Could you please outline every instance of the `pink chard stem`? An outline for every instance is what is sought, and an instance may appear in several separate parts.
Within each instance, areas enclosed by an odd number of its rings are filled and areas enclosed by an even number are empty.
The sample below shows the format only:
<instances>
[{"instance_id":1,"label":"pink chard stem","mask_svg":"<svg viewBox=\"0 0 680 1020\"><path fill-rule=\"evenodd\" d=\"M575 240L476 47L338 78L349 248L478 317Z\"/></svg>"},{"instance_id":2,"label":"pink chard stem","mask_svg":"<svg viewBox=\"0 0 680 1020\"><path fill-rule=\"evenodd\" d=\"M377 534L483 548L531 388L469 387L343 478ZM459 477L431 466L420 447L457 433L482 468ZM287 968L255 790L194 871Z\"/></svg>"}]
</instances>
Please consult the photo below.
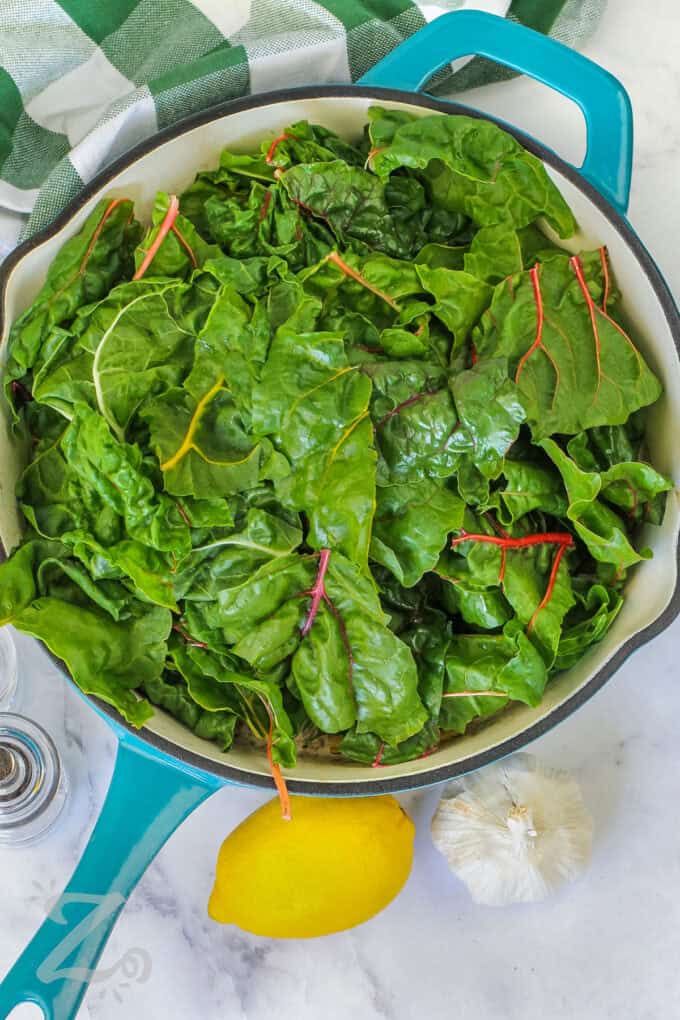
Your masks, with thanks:
<instances>
[{"instance_id":1,"label":"pink chard stem","mask_svg":"<svg viewBox=\"0 0 680 1020\"><path fill-rule=\"evenodd\" d=\"M172 228L179 212L179 200L176 195L171 195L168 209L161 223L156 236L154 240L146 252L143 260L132 279L136 281L142 278L156 255L163 241Z\"/></svg>"},{"instance_id":2,"label":"pink chard stem","mask_svg":"<svg viewBox=\"0 0 680 1020\"><path fill-rule=\"evenodd\" d=\"M301 597L311 597L311 602L306 616L300 631L301 638L304 639L310 632L322 602L326 605L338 624L341 639L348 658L348 680L351 689L353 679L354 661L350 642L345 623L341 614L335 606L327 593L325 585L325 579L331 555L331 550L326 548L319 552L319 564L314 585L307 591L301 593Z\"/></svg>"}]
</instances>

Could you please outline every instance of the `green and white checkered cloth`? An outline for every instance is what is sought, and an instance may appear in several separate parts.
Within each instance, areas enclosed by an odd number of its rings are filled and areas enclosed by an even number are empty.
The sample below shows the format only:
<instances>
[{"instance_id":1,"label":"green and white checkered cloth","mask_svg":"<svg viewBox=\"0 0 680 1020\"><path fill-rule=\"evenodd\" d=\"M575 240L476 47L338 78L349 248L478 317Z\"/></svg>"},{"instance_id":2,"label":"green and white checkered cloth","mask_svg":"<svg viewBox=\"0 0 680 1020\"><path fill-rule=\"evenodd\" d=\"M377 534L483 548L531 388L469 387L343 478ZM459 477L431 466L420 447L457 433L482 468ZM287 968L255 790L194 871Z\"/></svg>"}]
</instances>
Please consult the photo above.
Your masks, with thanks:
<instances>
[{"instance_id":1,"label":"green and white checkered cloth","mask_svg":"<svg viewBox=\"0 0 680 1020\"><path fill-rule=\"evenodd\" d=\"M102 167L136 143L177 120L225 100L265 90L312 83L355 81L405 38L448 10L469 7L506 15L577 46L592 29L606 0L317 0L0 0L0 260L19 241L48 223ZM449 92L503 77L503 70L475 58L444 84Z\"/></svg>"}]
</instances>

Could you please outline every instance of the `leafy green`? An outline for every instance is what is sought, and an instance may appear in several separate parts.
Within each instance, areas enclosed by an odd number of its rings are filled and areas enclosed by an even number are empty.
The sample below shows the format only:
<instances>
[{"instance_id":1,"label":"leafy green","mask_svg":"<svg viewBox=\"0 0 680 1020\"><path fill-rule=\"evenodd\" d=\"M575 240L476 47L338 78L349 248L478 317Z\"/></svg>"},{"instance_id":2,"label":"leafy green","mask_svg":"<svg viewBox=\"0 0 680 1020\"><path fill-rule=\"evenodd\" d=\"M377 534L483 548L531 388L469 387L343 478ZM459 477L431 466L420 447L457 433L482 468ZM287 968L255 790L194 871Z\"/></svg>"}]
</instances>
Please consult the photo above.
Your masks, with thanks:
<instances>
[{"instance_id":1,"label":"leafy green","mask_svg":"<svg viewBox=\"0 0 680 1020\"><path fill-rule=\"evenodd\" d=\"M362 365L362 373L370 378L372 385L370 411L375 433L375 442L379 455L377 470L378 484L418 481L424 477L447 477L453 474L460 455L451 442L458 425L452 398L446 384L446 374L436 363L403 361L381 361Z\"/></svg>"},{"instance_id":2,"label":"leafy green","mask_svg":"<svg viewBox=\"0 0 680 1020\"><path fill-rule=\"evenodd\" d=\"M215 741L222 751L228 751L231 747L238 718L236 714L230 711L206 711L199 706L190 693L186 682L169 674L145 682L143 689L150 702L162 708L201 738Z\"/></svg>"},{"instance_id":3,"label":"leafy green","mask_svg":"<svg viewBox=\"0 0 680 1020\"><path fill-rule=\"evenodd\" d=\"M594 559L600 562L612 564L621 570L651 555L645 551L637 552L629 541L624 521L608 506L599 499L604 477L596 472L583 472L553 440L546 439L540 444L558 469L562 477L569 501L567 516ZM653 472L662 489L670 488L670 483ZM629 472L633 466L644 471L644 465L624 465Z\"/></svg>"},{"instance_id":4,"label":"leafy green","mask_svg":"<svg viewBox=\"0 0 680 1020\"><path fill-rule=\"evenodd\" d=\"M209 258L219 256L220 252L217 246L207 244L190 220L180 214L174 221L173 228L164 238L152 262L150 271L154 276L185 277ZM170 197L167 193L159 192L154 203L151 226L135 251L135 268L139 269L147 252L158 236L160 227L168 211L170 204Z\"/></svg>"},{"instance_id":5,"label":"leafy green","mask_svg":"<svg viewBox=\"0 0 680 1020\"><path fill-rule=\"evenodd\" d=\"M73 320L80 308L105 296L118 281L133 275L132 252L141 232L139 226L132 218L133 204L128 200L107 200L103 199L89 216L80 232L66 243L50 266L45 282L31 306L16 321L11 330L8 362L4 370L5 388L11 399L11 383L31 376L45 344L57 327L66 327Z\"/></svg>"},{"instance_id":6,"label":"leafy green","mask_svg":"<svg viewBox=\"0 0 680 1020\"><path fill-rule=\"evenodd\" d=\"M544 256L555 248L536 226L532 225L514 231L504 224L483 227L475 234L463 259L463 267L466 272L492 285L499 284L514 274L529 269Z\"/></svg>"},{"instance_id":7,"label":"leafy green","mask_svg":"<svg viewBox=\"0 0 680 1020\"><path fill-rule=\"evenodd\" d=\"M656 401L661 393L660 384L622 327L603 308L605 280L600 252L587 252L577 260L559 252L548 256L534 271L516 274L496 287L490 307L483 315L472 337L479 359L506 357L535 438L539 440L557 433L573 435L596 426L624 424L631 413ZM586 296L578 277L581 273Z\"/></svg>"},{"instance_id":8,"label":"leafy green","mask_svg":"<svg viewBox=\"0 0 680 1020\"><path fill-rule=\"evenodd\" d=\"M253 392L253 424L257 431L271 436L292 464L292 472L280 481L278 488L284 502L294 508L306 510L310 526L308 541L316 550L326 546L338 549L366 569L375 496L375 458L368 409L371 388L368 379L348 362L342 337L329 333L299 333L293 325L284 324L277 330L259 386Z\"/></svg>"},{"instance_id":9,"label":"leafy green","mask_svg":"<svg viewBox=\"0 0 680 1020\"><path fill-rule=\"evenodd\" d=\"M496 500L498 519L502 525L509 526L532 511L540 510L556 518L563 518L567 516L568 502L560 476L547 466L530 461L505 459L502 471L505 484L497 490Z\"/></svg>"},{"instance_id":10,"label":"leafy green","mask_svg":"<svg viewBox=\"0 0 680 1020\"><path fill-rule=\"evenodd\" d=\"M529 153L514 139L491 122L463 116L447 117L434 115L403 122L394 132L388 142L376 150L370 160L371 168L382 178L401 168L422 172L433 204L468 216L480 227L506 224L514 228L525 227L543 215L561 237L569 237L577 231L574 217L539 159Z\"/></svg>"},{"instance_id":11,"label":"leafy green","mask_svg":"<svg viewBox=\"0 0 680 1020\"><path fill-rule=\"evenodd\" d=\"M461 426L452 439L456 449L465 450L479 472L487 478L495 478L502 467L507 453L519 436L520 427L525 418L525 412L515 386L507 377L507 364L503 358L480 362L468 371L460 372L451 378L450 385Z\"/></svg>"},{"instance_id":12,"label":"leafy green","mask_svg":"<svg viewBox=\"0 0 680 1020\"><path fill-rule=\"evenodd\" d=\"M327 225L341 245L347 245L349 241L358 241L386 254L402 258L412 258L427 242L449 244L457 239L465 222L455 208L435 210L428 205L426 192L422 184L411 178L394 178L384 182L366 169L340 160L316 162L291 167L282 174L280 180L289 198L302 209Z\"/></svg>"},{"instance_id":13,"label":"leafy green","mask_svg":"<svg viewBox=\"0 0 680 1020\"><path fill-rule=\"evenodd\" d=\"M567 617L559 642L555 664L555 669L563 670L571 667L583 656L585 649L601 640L613 623L623 604L623 599L619 593L600 584L593 584L584 595L577 595L576 608Z\"/></svg>"},{"instance_id":14,"label":"leafy green","mask_svg":"<svg viewBox=\"0 0 680 1020\"><path fill-rule=\"evenodd\" d=\"M440 480L427 478L416 484L396 484L377 488L377 500L370 553L372 559L391 570L400 583L408 587L417 583L426 572L433 569L449 533L462 525L464 502Z\"/></svg>"},{"instance_id":15,"label":"leafy green","mask_svg":"<svg viewBox=\"0 0 680 1020\"><path fill-rule=\"evenodd\" d=\"M625 598L628 570L650 553L639 547L640 527L661 522L671 482L650 463L646 448L646 409L658 399L661 386L628 334L605 248L572 256L547 237L574 235L576 222L541 162L493 123L472 117L424 116L374 107L362 139L346 139L322 125L299 120L247 153L222 152L218 167L201 171L181 197L159 192L144 233L129 199L104 200L56 257L33 304L12 325L4 380L25 465L16 491L26 536L0 569L0 619L40 638L65 664L83 690L108 702L136 727L146 724L156 708L225 752L243 738L261 745L286 808L283 776L309 741L328 733L339 756L378 768L418 758L518 702L536 707L551 674L571 667L612 628Z\"/></svg>"},{"instance_id":16,"label":"leafy green","mask_svg":"<svg viewBox=\"0 0 680 1020\"><path fill-rule=\"evenodd\" d=\"M463 733L469 722L478 717L485 718L504 708L510 698L534 706L539 703L547 681L547 672L542 658L522 629L513 621L506 625L501 635L453 635L446 659L446 676L440 718L442 730Z\"/></svg>"},{"instance_id":17,"label":"leafy green","mask_svg":"<svg viewBox=\"0 0 680 1020\"><path fill-rule=\"evenodd\" d=\"M74 679L85 692L100 698L117 708L126 719L135 725L141 725L153 714L147 702L137 697L134 691L146 682L160 676L164 666L167 639L171 624L171 614L167 609L137 603L125 619L111 619L110 608L86 600L85 606L64 597L62 592L39 569L58 562L63 554L57 543L30 540L19 548L10 559L0 566L0 604L3 624L10 622L17 628L41 639L56 656L64 661ZM87 595L93 582L80 573L79 591Z\"/></svg>"},{"instance_id":18,"label":"leafy green","mask_svg":"<svg viewBox=\"0 0 680 1020\"><path fill-rule=\"evenodd\" d=\"M421 264L417 268L418 276L425 290L436 299L432 311L453 334L455 346L460 346L466 339L482 313L488 306L491 299L491 289L467 272L453 270L445 267L431 268Z\"/></svg>"}]
</instances>

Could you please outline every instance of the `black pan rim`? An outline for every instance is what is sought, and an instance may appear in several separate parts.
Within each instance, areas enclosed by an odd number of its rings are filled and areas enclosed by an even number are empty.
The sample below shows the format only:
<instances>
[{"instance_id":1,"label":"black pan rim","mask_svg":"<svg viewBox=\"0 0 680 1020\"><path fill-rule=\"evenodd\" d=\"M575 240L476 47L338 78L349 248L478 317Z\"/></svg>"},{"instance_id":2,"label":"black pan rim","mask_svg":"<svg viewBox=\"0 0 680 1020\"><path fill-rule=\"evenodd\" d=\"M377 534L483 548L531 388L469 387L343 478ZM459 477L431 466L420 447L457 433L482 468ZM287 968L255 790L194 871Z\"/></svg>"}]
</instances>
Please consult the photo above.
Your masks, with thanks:
<instances>
[{"instance_id":1,"label":"black pan rim","mask_svg":"<svg viewBox=\"0 0 680 1020\"><path fill-rule=\"evenodd\" d=\"M547 147L505 121L460 104L421 93L356 85L319 85L272 91L227 101L190 116L144 140L100 171L50 224L13 250L0 268L0 336L4 327L5 291L11 274L24 257L60 231L91 197L123 170L161 145L199 127L228 115L261 107L304 99L342 99L359 97L396 102L449 114L460 114L494 122L511 134L529 151L564 175L603 213L634 254L660 303L671 333L680 367L680 315L672 295L653 259L629 223L580 172ZM676 544L676 577L674 589L667 606L652 623L630 637L585 684L538 722L512 737L463 760L416 773L390 777L345 781L286 778L291 793L332 796L375 795L404 792L454 779L515 752L547 733L597 693L632 654L667 628L680 612L680 535ZM267 774L237 768L194 753L149 730L137 730L123 719L114 708L94 697L84 696L96 705L97 710L113 719L114 730L121 727L142 743L149 745L165 756L236 785L272 789L272 780ZM74 683L61 662L52 656L62 672Z\"/></svg>"}]
</instances>

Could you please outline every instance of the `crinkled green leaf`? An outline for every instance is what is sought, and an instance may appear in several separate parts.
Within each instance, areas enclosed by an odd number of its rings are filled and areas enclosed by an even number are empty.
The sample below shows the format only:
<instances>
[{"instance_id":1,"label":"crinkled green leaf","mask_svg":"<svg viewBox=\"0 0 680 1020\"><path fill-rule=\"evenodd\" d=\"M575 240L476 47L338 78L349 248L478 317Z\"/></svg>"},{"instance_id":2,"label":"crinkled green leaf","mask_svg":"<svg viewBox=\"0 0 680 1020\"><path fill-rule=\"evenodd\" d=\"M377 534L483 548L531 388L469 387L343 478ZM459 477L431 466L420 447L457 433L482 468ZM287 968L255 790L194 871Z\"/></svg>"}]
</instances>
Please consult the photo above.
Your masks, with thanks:
<instances>
[{"instance_id":1,"label":"crinkled green leaf","mask_svg":"<svg viewBox=\"0 0 680 1020\"><path fill-rule=\"evenodd\" d=\"M453 447L467 453L477 469L487 478L495 478L503 468L505 458L512 445L518 438L521 425L525 419L525 412L516 387L507 374L507 362L502 357L479 363L469 370L455 375L449 381L461 427L452 438Z\"/></svg>"},{"instance_id":2,"label":"crinkled green leaf","mask_svg":"<svg viewBox=\"0 0 680 1020\"><path fill-rule=\"evenodd\" d=\"M55 327L68 325L82 306L100 299L121 279L132 275L133 267L131 254L140 232L139 226L132 218L132 203L128 200L115 201L103 199L91 213L81 230L63 246L49 268L45 282L31 306L17 319L12 328L8 361L4 371L4 380L7 393L11 398L11 383L33 371L41 356L43 346Z\"/></svg>"},{"instance_id":3,"label":"crinkled green leaf","mask_svg":"<svg viewBox=\"0 0 680 1020\"><path fill-rule=\"evenodd\" d=\"M212 386L197 399L187 389L176 387L145 405L143 416L149 425L151 443L163 473L165 490L175 496L194 496L201 497L224 496L254 486L259 479L268 451L246 432L241 414L221 374Z\"/></svg>"},{"instance_id":4,"label":"crinkled green leaf","mask_svg":"<svg viewBox=\"0 0 680 1020\"><path fill-rule=\"evenodd\" d=\"M425 191L417 181L385 183L364 168L336 160L290 167L281 175L280 182L291 200L328 226L343 247L353 239L394 257L411 258L429 241L447 242L456 238L464 222L458 215L450 216L442 222L433 221L432 210L428 209Z\"/></svg>"},{"instance_id":5,"label":"crinkled green leaf","mask_svg":"<svg viewBox=\"0 0 680 1020\"><path fill-rule=\"evenodd\" d=\"M560 639L554 666L554 670L565 670L576 664L587 648L601 640L612 625L623 604L623 599L619 593L600 584L593 584L583 596L577 596L577 606L567 617Z\"/></svg>"},{"instance_id":6,"label":"crinkled green leaf","mask_svg":"<svg viewBox=\"0 0 680 1020\"><path fill-rule=\"evenodd\" d=\"M492 285L499 284L514 274L531 268L544 254L556 249L536 226L531 225L515 231L505 224L499 225L482 227L474 236L463 260L463 266L466 272Z\"/></svg>"},{"instance_id":7,"label":"crinkled green leaf","mask_svg":"<svg viewBox=\"0 0 680 1020\"><path fill-rule=\"evenodd\" d=\"M221 629L227 642L233 645L234 653L258 669L268 670L292 654L293 675L308 714L319 728L331 733L350 727L357 718L360 730L375 732L389 743L398 743L422 727L426 716L418 698L416 667L409 649L389 630L374 588L345 557L332 553L325 587L332 607L324 600L307 636L303 640L300 630L309 606L307 593L315 581L318 558L282 557L263 566L241 585L221 591L208 616L209 622Z\"/></svg>"},{"instance_id":8,"label":"crinkled green leaf","mask_svg":"<svg viewBox=\"0 0 680 1020\"><path fill-rule=\"evenodd\" d=\"M556 433L572 435L595 426L623 424L634 410L651 404L660 396L661 386L622 327L602 308L604 281L599 251L581 255L581 263L592 306L585 299L573 264L567 254L553 254L538 266L536 282L529 273L520 273L496 287L491 305L473 332L473 340L479 359L507 357L511 376L517 385L534 436L538 440Z\"/></svg>"},{"instance_id":9,"label":"crinkled green leaf","mask_svg":"<svg viewBox=\"0 0 680 1020\"><path fill-rule=\"evenodd\" d=\"M339 159L350 165L362 166L365 158L360 151L342 139L334 132L325 127L302 120L295 123L278 133L275 138L265 140L261 145L261 150L266 162L274 168L284 168L297 164L304 164Z\"/></svg>"},{"instance_id":10,"label":"crinkled green leaf","mask_svg":"<svg viewBox=\"0 0 680 1020\"><path fill-rule=\"evenodd\" d=\"M139 616L129 621L115 622L101 612L67 603L57 598L45 597L37 599L14 618L13 623L17 628L41 639L54 655L63 660L78 686L86 693L102 699L113 706L134 726L142 726L153 713L148 703L133 692L144 684L159 677L164 667L167 640L172 618L168 610L150 606Z\"/></svg>"},{"instance_id":11,"label":"crinkled green leaf","mask_svg":"<svg viewBox=\"0 0 680 1020\"><path fill-rule=\"evenodd\" d=\"M286 504L306 513L310 526L308 540L314 548L328 547L339 550L366 569L375 496L375 455L368 410L371 385L365 375L349 365L342 340L329 333L299 333L287 325L277 330L260 382L253 394L253 426L258 432L270 435L292 463L292 473L279 483L279 491Z\"/></svg>"},{"instance_id":12,"label":"crinkled green leaf","mask_svg":"<svg viewBox=\"0 0 680 1020\"><path fill-rule=\"evenodd\" d=\"M551 439L546 439L540 444L562 475L569 501L567 515L579 537L583 541L592 557L599 562L612 564L621 570L651 555L647 551L637 552L630 543L623 520L609 507L598 499L602 488L602 478L599 473L582 471L570 457Z\"/></svg>"},{"instance_id":13,"label":"crinkled green leaf","mask_svg":"<svg viewBox=\"0 0 680 1020\"><path fill-rule=\"evenodd\" d=\"M362 366L362 373L368 376L373 384L370 408L375 434L375 441L379 456L377 471L378 484L384 485L394 482L414 482L424 477L447 477L453 474L460 456L451 444L458 424L452 399L446 384L446 376L439 365L426 362L405 360L369 363Z\"/></svg>"},{"instance_id":14,"label":"crinkled green leaf","mask_svg":"<svg viewBox=\"0 0 680 1020\"><path fill-rule=\"evenodd\" d=\"M446 659L446 679L439 724L444 730L461 733L474 718L484 718L495 714L506 706L509 699L519 700L533 707L540 702L547 680L547 672L542 658L522 629L511 622L504 629L503 635L453 635Z\"/></svg>"},{"instance_id":15,"label":"crinkled green leaf","mask_svg":"<svg viewBox=\"0 0 680 1020\"><path fill-rule=\"evenodd\" d=\"M502 469L504 485L497 490L498 510L498 519L504 525L510 525L535 510L540 510L557 518L567 517L568 501L562 480L558 473L546 466L528 461L506 459Z\"/></svg>"},{"instance_id":16,"label":"crinkled green leaf","mask_svg":"<svg viewBox=\"0 0 680 1020\"><path fill-rule=\"evenodd\" d=\"M543 215L561 237L569 237L577 231L573 215L539 159L526 151L514 138L490 121L471 117L431 115L400 124L388 142L370 157L370 167L382 178L401 168L422 171L434 204L467 215L479 226L506 224L515 228L524 227Z\"/></svg>"},{"instance_id":17,"label":"crinkled green leaf","mask_svg":"<svg viewBox=\"0 0 680 1020\"><path fill-rule=\"evenodd\" d=\"M489 306L492 295L492 289L485 283L466 272L441 267L432 269L422 264L417 266L418 275L425 290L435 298L433 313L443 322L453 335L456 346L460 346L465 340L485 309Z\"/></svg>"},{"instance_id":18,"label":"crinkled green leaf","mask_svg":"<svg viewBox=\"0 0 680 1020\"><path fill-rule=\"evenodd\" d=\"M403 585L409 587L417 583L426 571L433 570L449 533L462 525L464 505L460 497L439 480L429 478L413 484L396 484L376 488L376 511L370 553L371 559L388 568Z\"/></svg>"},{"instance_id":19,"label":"crinkled green leaf","mask_svg":"<svg viewBox=\"0 0 680 1020\"><path fill-rule=\"evenodd\" d=\"M190 697L205 711L217 714L230 711L243 720L254 735L263 741L267 741L270 722L272 727L272 750L273 760L287 767L295 765L296 754L291 723L283 704L281 690L273 683L253 676L244 668L239 668L229 655L217 655L201 648L183 645L175 641L171 654L176 667L185 679Z\"/></svg>"},{"instance_id":20,"label":"crinkled green leaf","mask_svg":"<svg viewBox=\"0 0 680 1020\"><path fill-rule=\"evenodd\" d=\"M119 442L112 436L104 419L85 406L80 404L61 441L63 451L71 467L86 485L95 492L105 504L125 519L130 536L159 550L172 550L182 555L190 549L189 530L176 505L167 495L156 492L150 478L142 471L142 458L139 447Z\"/></svg>"},{"instance_id":21,"label":"crinkled green leaf","mask_svg":"<svg viewBox=\"0 0 680 1020\"><path fill-rule=\"evenodd\" d=\"M238 720L236 715L230 711L207 711L199 706L190 693L186 682L177 674L159 676L144 683L144 692L152 704L159 706L195 733L199 737L215 741L222 751L228 751L233 742L235 728Z\"/></svg>"},{"instance_id":22,"label":"crinkled green leaf","mask_svg":"<svg viewBox=\"0 0 680 1020\"><path fill-rule=\"evenodd\" d=\"M197 230L191 220L180 214L175 218L172 230L165 235L151 263L146 271L146 277L156 277L161 276L185 278L196 268L202 265L209 258L220 255L219 248L206 242ZM164 192L159 192L156 196L152 213L152 224L140 242L135 253L135 268L140 269L147 252L157 239L161 225L170 207L170 196Z\"/></svg>"},{"instance_id":23,"label":"crinkled green leaf","mask_svg":"<svg viewBox=\"0 0 680 1020\"><path fill-rule=\"evenodd\" d=\"M442 586L442 604L453 615L459 615L468 624L486 630L495 630L500 628L512 618L514 612L497 583L498 573L496 569L493 578L490 582L479 577L471 568L466 558L449 551L443 553L435 568L436 573L445 582Z\"/></svg>"}]
</instances>

